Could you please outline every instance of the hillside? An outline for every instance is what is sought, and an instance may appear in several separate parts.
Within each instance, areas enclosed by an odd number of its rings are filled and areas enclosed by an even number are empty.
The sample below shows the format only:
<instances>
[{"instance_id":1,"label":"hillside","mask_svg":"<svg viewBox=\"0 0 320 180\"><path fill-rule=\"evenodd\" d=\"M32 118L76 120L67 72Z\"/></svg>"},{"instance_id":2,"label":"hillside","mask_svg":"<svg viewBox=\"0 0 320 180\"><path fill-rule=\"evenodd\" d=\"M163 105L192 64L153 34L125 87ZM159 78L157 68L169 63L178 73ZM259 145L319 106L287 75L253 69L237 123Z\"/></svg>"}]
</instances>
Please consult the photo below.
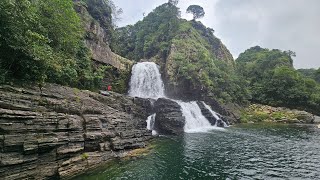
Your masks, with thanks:
<instances>
[{"instance_id":1,"label":"hillside","mask_svg":"<svg viewBox=\"0 0 320 180\"><path fill-rule=\"evenodd\" d=\"M298 69L298 73L299 72L305 76L309 78L311 78L315 80L316 82L320 83L320 68L316 69L312 68L314 69Z\"/></svg>"},{"instance_id":2,"label":"hillside","mask_svg":"<svg viewBox=\"0 0 320 180\"><path fill-rule=\"evenodd\" d=\"M41 88L46 82L93 90L104 88L107 84L116 86L115 90L119 92L126 92L127 79L119 74L128 74L131 66L132 62L112 52L109 46L109 42L113 33L112 10L110 6L111 1L93 0L85 0L63 1L56 0L48 1L30 1L28 0L16 1L5 0L0 2L0 21L1 25L0 30L0 83L8 84L13 83L23 85L35 84Z\"/></svg>"},{"instance_id":3,"label":"hillside","mask_svg":"<svg viewBox=\"0 0 320 180\"><path fill-rule=\"evenodd\" d=\"M165 3L155 9L142 20L133 25L128 26L116 29L115 36L113 40L112 49L117 53L124 57L138 61L144 60L153 61L160 65L164 77L168 95L174 97L190 100L201 99L210 96L218 99L222 102L236 102L241 103L245 102L247 91L242 87L243 83L235 76L234 69L234 61L230 52L214 34L212 29L206 27L200 22L194 20L188 21L180 18L180 10L174 5L170 3Z\"/></svg>"},{"instance_id":4,"label":"hillside","mask_svg":"<svg viewBox=\"0 0 320 180\"><path fill-rule=\"evenodd\" d=\"M248 87L251 94L251 99L249 101L274 106L280 106L292 108L296 108L309 111L319 115L320 93L320 84L313 79L307 77L302 74L293 68L293 61L291 57L292 53L291 51L283 51L276 49L271 50L257 46L251 48L240 54L236 61L237 74L248 82Z\"/></svg>"}]
</instances>

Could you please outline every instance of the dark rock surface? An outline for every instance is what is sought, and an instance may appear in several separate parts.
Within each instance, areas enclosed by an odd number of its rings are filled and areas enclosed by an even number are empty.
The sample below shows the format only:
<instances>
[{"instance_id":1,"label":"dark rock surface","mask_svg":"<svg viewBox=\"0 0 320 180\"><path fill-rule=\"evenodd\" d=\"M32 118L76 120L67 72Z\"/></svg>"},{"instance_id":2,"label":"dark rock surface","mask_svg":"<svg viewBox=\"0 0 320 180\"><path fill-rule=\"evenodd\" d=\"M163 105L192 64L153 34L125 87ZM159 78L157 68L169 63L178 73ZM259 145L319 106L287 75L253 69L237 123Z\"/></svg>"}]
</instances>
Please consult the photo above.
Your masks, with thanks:
<instances>
[{"instance_id":1,"label":"dark rock surface","mask_svg":"<svg viewBox=\"0 0 320 180\"><path fill-rule=\"evenodd\" d=\"M215 125L217 125L219 127L223 127L225 126L224 122L228 125L230 124L229 121L230 118L227 116L223 116L219 114L216 115L219 117L218 119L212 115L212 113L206 108L202 102L198 101L197 102L197 103L200 108L202 113L210 123L210 124L214 126ZM211 109L213 109L212 107Z\"/></svg>"},{"instance_id":2,"label":"dark rock surface","mask_svg":"<svg viewBox=\"0 0 320 180\"><path fill-rule=\"evenodd\" d=\"M111 92L109 95L105 96L88 91L84 91L56 85L49 84L42 89L42 93L36 88L18 88L7 86L0 86L0 179L39 179L62 178L69 177L107 161L123 155L132 149L145 147L149 139L152 139L151 132L146 129L146 120L150 113L150 108L147 100L136 98L132 98Z\"/></svg>"},{"instance_id":3,"label":"dark rock surface","mask_svg":"<svg viewBox=\"0 0 320 180\"><path fill-rule=\"evenodd\" d=\"M182 114L181 108L179 104L173 101L168 99L161 98L156 101L154 105L154 109L156 113L155 124L155 129L158 133L163 134L174 135L183 134L184 132L185 118Z\"/></svg>"},{"instance_id":4,"label":"dark rock surface","mask_svg":"<svg viewBox=\"0 0 320 180\"><path fill-rule=\"evenodd\" d=\"M203 97L203 101L212 108L213 111L217 112L220 116L220 118L226 122L227 124L231 124L240 123L240 112L242 108L239 105L235 104L229 104L223 105L221 104L212 97L210 96L205 96L207 97Z\"/></svg>"},{"instance_id":5,"label":"dark rock surface","mask_svg":"<svg viewBox=\"0 0 320 180\"><path fill-rule=\"evenodd\" d=\"M214 126L219 119L215 118L210 111L206 108L202 102L198 101L197 102L198 106L199 106L204 117L206 117L210 123L210 124Z\"/></svg>"}]
</instances>

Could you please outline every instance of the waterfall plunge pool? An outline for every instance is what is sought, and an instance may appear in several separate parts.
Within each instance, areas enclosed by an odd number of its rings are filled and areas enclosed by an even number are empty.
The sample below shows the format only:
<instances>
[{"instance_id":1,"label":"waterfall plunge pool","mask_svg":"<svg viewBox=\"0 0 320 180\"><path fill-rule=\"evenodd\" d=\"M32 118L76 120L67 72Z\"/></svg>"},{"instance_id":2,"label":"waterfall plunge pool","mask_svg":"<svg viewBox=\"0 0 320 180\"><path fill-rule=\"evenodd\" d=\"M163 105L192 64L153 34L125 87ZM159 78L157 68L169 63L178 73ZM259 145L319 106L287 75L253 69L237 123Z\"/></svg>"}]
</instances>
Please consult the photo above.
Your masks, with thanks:
<instances>
[{"instance_id":1,"label":"waterfall plunge pool","mask_svg":"<svg viewBox=\"0 0 320 180\"><path fill-rule=\"evenodd\" d=\"M87 173L75 178L77 180L131 179L146 180L205 179L318 179L320 176L320 129L314 126L304 126L277 124L241 124L229 128L223 131L212 130L205 133L185 133L184 136L176 137L159 137L154 140L154 147L149 154L136 160L123 160L115 161L108 165Z\"/></svg>"}]
</instances>

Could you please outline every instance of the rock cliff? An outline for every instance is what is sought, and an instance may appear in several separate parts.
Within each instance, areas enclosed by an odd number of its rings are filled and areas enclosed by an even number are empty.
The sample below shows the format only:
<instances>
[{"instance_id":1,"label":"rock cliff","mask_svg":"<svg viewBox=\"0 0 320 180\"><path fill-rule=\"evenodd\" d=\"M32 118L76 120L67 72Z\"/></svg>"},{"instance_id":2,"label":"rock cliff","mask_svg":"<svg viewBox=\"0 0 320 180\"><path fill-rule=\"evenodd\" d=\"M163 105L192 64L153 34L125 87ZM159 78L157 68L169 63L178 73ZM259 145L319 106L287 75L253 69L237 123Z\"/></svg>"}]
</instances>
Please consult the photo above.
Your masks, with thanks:
<instances>
[{"instance_id":1,"label":"rock cliff","mask_svg":"<svg viewBox=\"0 0 320 180\"><path fill-rule=\"evenodd\" d=\"M80 1L78 0L74 0L75 9L81 18L86 33L85 42L87 46L91 51L93 60L99 63L112 66L120 70L129 70L133 63L129 60L118 55L112 52L109 46L109 38L110 34L106 30L97 20L93 18L88 10L88 6Z\"/></svg>"},{"instance_id":2,"label":"rock cliff","mask_svg":"<svg viewBox=\"0 0 320 180\"><path fill-rule=\"evenodd\" d=\"M41 92L36 88L18 88L7 86L0 86L0 179L40 179L63 178L69 177L107 161L125 155L127 151L137 148L145 147L147 142L152 138L151 132L146 129L146 120L149 114L150 108L150 101L142 99L126 97L112 92L105 96L96 93L54 85L46 85Z\"/></svg>"}]
</instances>

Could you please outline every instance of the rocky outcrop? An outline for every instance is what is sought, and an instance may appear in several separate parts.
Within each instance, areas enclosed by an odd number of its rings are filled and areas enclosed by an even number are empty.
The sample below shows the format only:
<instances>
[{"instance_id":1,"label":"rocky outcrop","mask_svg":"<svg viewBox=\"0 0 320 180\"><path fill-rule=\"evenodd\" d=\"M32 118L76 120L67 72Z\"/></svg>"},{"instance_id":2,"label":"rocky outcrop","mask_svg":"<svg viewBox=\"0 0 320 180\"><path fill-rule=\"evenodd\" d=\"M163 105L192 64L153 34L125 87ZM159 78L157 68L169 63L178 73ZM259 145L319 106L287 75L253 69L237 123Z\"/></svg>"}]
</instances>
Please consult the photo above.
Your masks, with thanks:
<instances>
[{"instance_id":1,"label":"rocky outcrop","mask_svg":"<svg viewBox=\"0 0 320 180\"><path fill-rule=\"evenodd\" d=\"M115 158L124 156L129 151L136 148L141 148L146 146L148 140L152 138L151 132L146 129L146 119L150 114L148 100L126 97L122 95L110 92L109 94L104 96L96 93L54 85L46 85L41 92L36 88L16 88L8 86L0 86L0 179L40 179L63 178L69 177L88 169Z\"/></svg>"},{"instance_id":2,"label":"rocky outcrop","mask_svg":"<svg viewBox=\"0 0 320 180\"><path fill-rule=\"evenodd\" d=\"M102 27L98 21L92 17L88 11L88 7L83 2L78 0L74 0L74 3L75 9L80 16L83 23L84 23L84 27L86 32L85 42L87 46L91 51L93 60L106 65L110 65L120 70L129 70L133 63L129 60L118 55L112 52L110 48L108 43L110 34L107 33L106 29Z\"/></svg>"},{"instance_id":3,"label":"rocky outcrop","mask_svg":"<svg viewBox=\"0 0 320 180\"><path fill-rule=\"evenodd\" d=\"M173 101L168 99L160 98L155 102L154 107L156 115L155 122L155 129L158 133L163 134L174 135L183 134L184 132L185 118L182 114L181 108L179 104Z\"/></svg>"},{"instance_id":4,"label":"rocky outcrop","mask_svg":"<svg viewBox=\"0 0 320 180\"><path fill-rule=\"evenodd\" d=\"M292 123L300 123L311 124L315 123L315 116L312 114L305 111L298 110L294 110L282 107L274 107L265 105L257 104L252 104L243 111L241 115L241 122L257 122L261 121L268 122Z\"/></svg>"}]
</instances>

